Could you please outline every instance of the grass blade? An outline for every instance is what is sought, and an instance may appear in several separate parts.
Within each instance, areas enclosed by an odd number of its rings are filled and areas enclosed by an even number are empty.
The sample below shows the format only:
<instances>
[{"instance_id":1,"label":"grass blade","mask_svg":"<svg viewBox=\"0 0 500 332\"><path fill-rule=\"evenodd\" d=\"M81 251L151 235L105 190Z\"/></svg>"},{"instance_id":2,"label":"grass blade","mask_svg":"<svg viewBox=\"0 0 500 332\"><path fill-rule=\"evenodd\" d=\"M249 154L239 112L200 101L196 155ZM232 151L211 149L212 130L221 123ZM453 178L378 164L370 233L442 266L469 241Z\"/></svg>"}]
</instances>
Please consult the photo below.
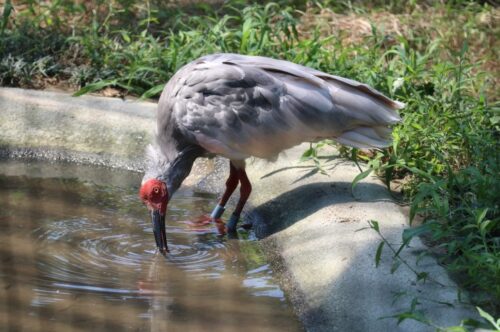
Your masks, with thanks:
<instances>
[{"instance_id":1,"label":"grass blade","mask_svg":"<svg viewBox=\"0 0 500 332\"><path fill-rule=\"evenodd\" d=\"M117 80L105 80L90 84L89 84L79 90L73 94L74 98L88 93L97 91L102 89L108 86L117 84Z\"/></svg>"},{"instance_id":2,"label":"grass blade","mask_svg":"<svg viewBox=\"0 0 500 332\"><path fill-rule=\"evenodd\" d=\"M378 267L380 262L382 251L385 244L385 242L381 241L377 248L375 258L375 266Z\"/></svg>"},{"instance_id":3,"label":"grass blade","mask_svg":"<svg viewBox=\"0 0 500 332\"><path fill-rule=\"evenodd\" d=\"M163 90L166 84L161 84L153 87L148 90L141 95L140 99L144 99L154 97L161 93Z\"/></svg>"},{"instance_id":4,"label":"grass blade","mask_svg":"<svg viewBox=\"0 0 500 332\"><path fill-rule=\"evenodd\" d=\"M363 180L365 178L370 175L373 170L371 168L357 175L352 182L351 186L351 190L354 191L355 186L357 185L359 181Z\"/></svg>"},{"instance_id":5,"label":"grass blade","mask_svg":"<svg viewBox=\"0 0 500 332\"><path fill-rule=\"evenodd\" d=\"M4 6L4 8L2 18L2 22L0 34L3 37L4 32L6 28L8 21L9 18L13 8L11 1L12 0L7 0Z\"/></svg>"}]
</instances>

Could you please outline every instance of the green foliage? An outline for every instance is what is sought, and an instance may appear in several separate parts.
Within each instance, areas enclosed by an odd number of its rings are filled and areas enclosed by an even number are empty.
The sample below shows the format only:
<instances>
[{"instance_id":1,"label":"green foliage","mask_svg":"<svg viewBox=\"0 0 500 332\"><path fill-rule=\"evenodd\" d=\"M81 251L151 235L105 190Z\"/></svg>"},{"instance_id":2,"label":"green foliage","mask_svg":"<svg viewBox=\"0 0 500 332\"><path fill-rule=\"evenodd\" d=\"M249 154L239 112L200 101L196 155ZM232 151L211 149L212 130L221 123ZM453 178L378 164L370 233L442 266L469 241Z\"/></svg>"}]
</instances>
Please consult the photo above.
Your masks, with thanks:
<instances>
[{"instance_id":1,"label":"green foliage","mask_svg":"<svg viewBox=\"0 0 500 332\"><path fill-rule=\"evenodd\" d=\"M12 5L11 0L7 0L5 3L3 11L2 19L0 27L0 35L2 35L3 36L9 17L12 11Z\"/></svg>"},{"instance_id":2,"label":"green foliage","mask_svg":"<svg viewBox=\"0 0 500 332\"><path fill-rule=\"evenodd\" d=\"M202 55L218 52L231 52L266 55L279 57L297 44L298 37L296 27L297 22L290 7L282 7L275 3L264 5L243 6L237 2L230 2L218 11L203 7L207 14L192 16L175 8L166 7L158 9L144 8L133 10L134 2L111 1L108 6L74 5L56 2L38 5L32 2L10 25L6 24L8 13L6 8L3 27L9 27L1 38L0 59L13 58L29 63L34 62L48 54L56 57L55 61L60 65L54 75L85 88L76 95L100 90L108 86L117 87L136 95L147 97L158 97L166 81L184 64ZM63 16L72 16L77 23L71 31L66 31ZM25 86L30 77L25 74L25 81L3 79L2 84ZM128 12L130 16L124 16L123 12ZM162 21L166 15L171 18ZM137 25L130 26L130 20Z\"/></svg>"},{"instance_id":3,"label":"green foliage","mask_svg":"<svg viewBox=\"0 0 500 332\"><path fill-rule=\"evenodd\" d=\"M451 303L439 301L429 298L424 298L419 294L414 294L404 291L393 294L393 304L401 298L411 296L411 302L409 308L405 311L388 316L382 317L379 319L396 319L398 325L408 319L417 321L434 329L439 332L466 332L480 328L489 330L493 327L496 331L500 329L500 318L495 320L493 316L479 307L476 307L480 316L484 319L481 321L469 318L463 320L459 326L441 327L425 316L425 313L418 308L422 301L431 302L441 305L445 305L451 307L455 306ZM424 252L417 257L415 266L410 263L400 256L401 252L415 236L421 235L432 231L432 223L427 223L415 228L411 228L404 231L402 238L402 243L398 248L385 237L380 228L378 221L372 220L368 222L369 227L359 229L362 230L369 228L376 232L381 239L376 251L375 258L375 266L378 268L384 247L390 248L391 253L392 265L390 270L391 274L396 272L400 266L404 265L408 269L416 276L416 282L425 282L429 281L440 286L447 287L436 280L427 272L423 271L419 271L418 262L429 253ZM479 219L484 218L482 213Z\"/></svg>"},{"instance_id":4,"label":"green foliage","mask_svg":"<svg viewBox=\"0 0 500 332\"><path fill-rule=\"evenodd\" d=\"M499 329L500 331L500 318L498 318L495 322L495 319L488 313L483 310L479 307L476 307L481 317L482 317L494 328L498 331Z\"/></svg>"},{"instance_id":5,"label":"green foliage","mask_svg":"<svg viewBox=\"0 0 500 332\"><path fill-rule=\"evenodd\" d=\"M491 100L499 96L488 96L486 85L488 74L480 71L477 64L468 59L470 50L466 39L457 51L438 38L424 46L415 47L415 41L400 37L397 44L389 50L374 52L357 48L357 71L350 76L368 83L408 105L402 111L403 123L394 129L393 144L391 148L368 155L344 148L339 149L344 157L365 160L369 167L353 180L352 186L373 172L380 174L388 186L393 179L405 179L404 193L411 205L410 216L412 221L416 215L424 216L425 224L416 228L411 228L403 234L404 244L408 243L413 236L424 234L441 251L440 261L455 273L462 285L473 291L472 298L498 312L500 297L500 216L499 212L500 192L500 152L498 122L498 103ZM346 57L338 56L334 63L339 68L330 70L345 75L351 73ZM376 257L380 257L384 244L379 245ZM397 260L393 263L394 271L402 264ZM309 151L310 155L317 155L318 151ZM373 35L374 41L379 40L379 36Z\"/></svg>"}]
</instances>

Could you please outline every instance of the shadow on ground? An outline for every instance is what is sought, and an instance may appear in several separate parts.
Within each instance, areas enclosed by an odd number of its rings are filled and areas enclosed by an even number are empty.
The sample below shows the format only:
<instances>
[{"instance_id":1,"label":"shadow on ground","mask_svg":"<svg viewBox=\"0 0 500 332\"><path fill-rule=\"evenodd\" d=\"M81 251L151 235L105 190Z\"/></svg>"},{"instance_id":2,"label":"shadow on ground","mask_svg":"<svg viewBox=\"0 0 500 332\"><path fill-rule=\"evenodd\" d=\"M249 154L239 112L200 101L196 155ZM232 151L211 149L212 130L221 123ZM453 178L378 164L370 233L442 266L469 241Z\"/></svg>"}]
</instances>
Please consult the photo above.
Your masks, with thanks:
<instances>
[{"instance_id":1,"label":"shadow on ground","mask_svg":"<svg viewBox=\"0 0 500 332\"><path fill-rule=\"evenodd\" d=\"M328 206L341 203L360 202L390 202L385 189L382 185L370 183L362 183L357 186L356 191L363 192L368 191L375 194L368 196L362 195L358 197L353 196L351 192L351 183L345 182L316 182L302 185L284 193L254 208L253 212L246 217L253 222L257 237L261 239L287 228L301 220ZM347 222L351 220L347 219L338 222Z\"/></svg>"}]
</instances>

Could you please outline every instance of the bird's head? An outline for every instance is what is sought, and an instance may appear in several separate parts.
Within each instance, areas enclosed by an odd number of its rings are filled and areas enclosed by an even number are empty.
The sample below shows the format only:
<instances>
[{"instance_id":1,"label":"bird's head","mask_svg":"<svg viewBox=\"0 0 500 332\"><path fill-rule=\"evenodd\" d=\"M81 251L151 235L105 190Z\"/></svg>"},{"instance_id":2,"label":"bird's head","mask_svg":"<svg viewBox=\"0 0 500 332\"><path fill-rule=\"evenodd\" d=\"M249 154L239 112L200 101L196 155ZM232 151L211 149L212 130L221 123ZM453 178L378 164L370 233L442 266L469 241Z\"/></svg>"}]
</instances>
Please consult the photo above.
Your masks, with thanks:
<instances>
[{"instance_id":1,"label":"bird's head","mask_svg":"<svg viewBox=\"0 0 500 332\"><path fill-rule=\"evenodd\" d=\"M168 252L168 248L166 238L165 221L165 217L169 196L166 183L158 179L150 179L145 181L144 181L140 189L139 194L140 198L147 207L150 212L151 216L154 234L157 246L161 253L165 253Z\"/></svg>"}]
</instances>

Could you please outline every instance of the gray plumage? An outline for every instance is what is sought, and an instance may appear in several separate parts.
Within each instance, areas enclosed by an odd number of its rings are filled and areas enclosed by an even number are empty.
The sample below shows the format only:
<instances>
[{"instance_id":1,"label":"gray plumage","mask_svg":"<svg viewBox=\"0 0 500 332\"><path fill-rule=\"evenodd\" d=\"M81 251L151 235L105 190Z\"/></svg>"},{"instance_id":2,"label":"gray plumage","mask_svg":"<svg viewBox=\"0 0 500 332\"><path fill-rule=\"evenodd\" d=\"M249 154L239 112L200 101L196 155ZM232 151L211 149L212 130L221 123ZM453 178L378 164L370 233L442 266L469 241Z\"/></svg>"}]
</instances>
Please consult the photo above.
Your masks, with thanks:
<instances>
[{"instance_id":1,"label":"gray plumage","mask_svg":"<svg viewBox=\"0 0 500 332\"><path fill-rule=\"evenodd\" d=\"M401 120L396 110L405 106L388 98L372 88L356 81L328 74L306 67L285 61L261 57L232 54L215 54L202 57L181 68L166 85L159 102L158 111L157 144L149 149L150 166L144 177L165 179L170 194L174 192L188 174L195 159L200 156L218 154L233 160L243 160L251 156L272 159L281 151L306 141L315 141L327 138L334 139L344 145L361 148L381 148L390 145L391 125Z\"/></svg>"}]
</instances>

